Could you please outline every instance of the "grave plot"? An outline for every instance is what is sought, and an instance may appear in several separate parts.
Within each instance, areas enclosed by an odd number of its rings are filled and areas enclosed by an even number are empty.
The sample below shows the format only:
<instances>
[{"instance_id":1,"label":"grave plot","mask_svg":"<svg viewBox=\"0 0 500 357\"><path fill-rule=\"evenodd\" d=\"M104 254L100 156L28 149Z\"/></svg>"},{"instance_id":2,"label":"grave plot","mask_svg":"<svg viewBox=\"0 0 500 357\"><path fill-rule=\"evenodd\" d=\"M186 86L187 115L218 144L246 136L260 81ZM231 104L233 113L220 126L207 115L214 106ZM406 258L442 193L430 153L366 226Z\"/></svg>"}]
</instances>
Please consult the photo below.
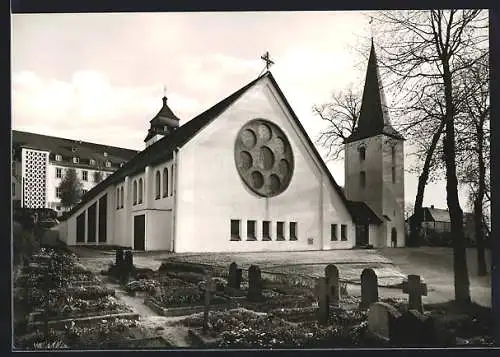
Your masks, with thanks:
<instances>
[{"instance_id":1,"label":"grave plot","mask_svg":"<svg viewBox=\"0 0 500 357\"><path fill-rule=\"evenodd\" d=\"M82 266L78 264L75 257L67 253L50 249L41 249L39 253L33 256L23 275L16 282L15 298L17 302L14 309L21 310L18 327L15 332L15 348L47 348L51 349L64 348L91 348L96 344L96 348L110 347L109 342L116 345L155 346L168 347L167 343L152 330L138 327L135 321L139 315L113 297L114 290L104 287Z\"/></svg>"},{"instance_id":2,"label":"grave plot","mask_svg":"<svg viewBox=\"0 0 500 357\"><path fill-rule=\"evenodd\" d=\"M140 322L128 319L111 318L96 321L90 326L80 325L70 322L62 328L56 329L50 329L47 334L38 330L15 338L15 348L24 349L117 349L124 348L128 349L139 348L167 348L171 345L155 332L155 330L143 327Z\"/></svg>"}]
</instances>

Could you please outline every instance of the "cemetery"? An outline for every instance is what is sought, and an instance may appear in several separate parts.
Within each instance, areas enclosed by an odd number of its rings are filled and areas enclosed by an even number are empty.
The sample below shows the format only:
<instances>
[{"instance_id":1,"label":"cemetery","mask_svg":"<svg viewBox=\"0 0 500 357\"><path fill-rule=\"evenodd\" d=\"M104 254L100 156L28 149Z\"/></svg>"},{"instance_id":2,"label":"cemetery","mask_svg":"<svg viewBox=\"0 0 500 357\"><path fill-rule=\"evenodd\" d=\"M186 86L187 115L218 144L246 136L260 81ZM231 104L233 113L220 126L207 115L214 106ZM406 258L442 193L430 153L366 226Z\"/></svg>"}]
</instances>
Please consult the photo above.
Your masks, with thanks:
<instances>
[{"instance_id":1,"label":"cemetery","mask_svg":"<svg viewBox=\"0 0 500 357\"><path fill-rule=\"evenodd\" d=\"M108 269L96 274L82 264L74 254L61 249L41 248L26 262L15 280L15 346L20 349L173 348L177 346L162 335L160 329L187 330L186 345L197 348L299 348L464 346L493 345L491 310L474 304L468 312L459 311L453 304L424 304L422 298L432 293L421 276L409 274L397 288L407 297L394 299L382 296L376 270L364 268L359 276L361 296L350 295L350 288L342 278L342 270L334 264L327 264L321 277L269 272L253 264L245 268L234 262L226 266L165 259L158 269L136 267L134 263L134 254L131 250L117 249ZM143 316L121 298L123 293L164 320L162 328L147 327L142 322Z\"/></svg>"}]
</instances>

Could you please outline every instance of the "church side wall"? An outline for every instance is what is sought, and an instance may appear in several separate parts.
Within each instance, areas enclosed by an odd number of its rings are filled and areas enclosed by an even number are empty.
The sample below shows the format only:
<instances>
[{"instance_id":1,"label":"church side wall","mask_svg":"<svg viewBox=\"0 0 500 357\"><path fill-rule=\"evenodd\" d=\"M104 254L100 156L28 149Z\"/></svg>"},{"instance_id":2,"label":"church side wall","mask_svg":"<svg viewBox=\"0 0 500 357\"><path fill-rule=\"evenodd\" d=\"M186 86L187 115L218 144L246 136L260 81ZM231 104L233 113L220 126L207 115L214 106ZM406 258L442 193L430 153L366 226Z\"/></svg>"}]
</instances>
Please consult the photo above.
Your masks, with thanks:
<instances>
[{"instance_id":1,"label":"church side wall","mask_svg":"<svg viewBox=\"0 0 500 357\"><path fill-rule=\"evenodd\" d=\"M329 183L328 179L325 174L324 178L323 189L324 199L323 204L324 216L323 231L325 232L324 236L323 249L347 249L355 247L355 225L352 223L350 215L347 209L341 200L340 196L336 193ZM331 238L332 224L337 224L338 241L332 241ZM347 225L347 240L343 241L341 239L341 225Z\"/></svg>"},{"instance_id":2,"label":"church side wall","mask_svg":"<svg viewBox=\"0 0 500 357\"><path fill-rule=\"evenodd\" d=\"M346 211L327 208L329 198L334 206L338 206L338 202L321 189L322 175L321 169L312 157L298 131L277 100L267 81L262 81L250 90L207 127L200 132L179 151L178 167L179 173L175 252L254 251L270 251L316 250L322 249L328 232L323 231L328 221L322 216L329 214L328 222L332 220L346 222L349 226L349 236L354 237L350 216L345 215ZM251 119L262 118L277 124L284 132L290 142L294 155L294 173L287 189L277 196L266 198L253 193L241 180L235 164L234 149L236 137L241 127ZM230 220L239 220L240 240L231 241ZM247 240L247 221L255 221L256 241ZM271 241L262 241L263 221L269 221ZM277 241L277 222L284 222L284 241ZM297 241L290 240L290 223L297 223ZM350 247L350 243L337 243L335 248Z\"/></svg>"},{"instance_id":3,"label":"church side wall","mask_svg":"<svg viewBox=\"0 0 500 357\"><path fill-rule=\"evenodd\" d=\"M172 218L172 211L152 211L147 212L147 218L146 223L147 227L146 246L146 250L165 250L169 251L172 250L171 230Z\"/></svg>"}]
</instances>

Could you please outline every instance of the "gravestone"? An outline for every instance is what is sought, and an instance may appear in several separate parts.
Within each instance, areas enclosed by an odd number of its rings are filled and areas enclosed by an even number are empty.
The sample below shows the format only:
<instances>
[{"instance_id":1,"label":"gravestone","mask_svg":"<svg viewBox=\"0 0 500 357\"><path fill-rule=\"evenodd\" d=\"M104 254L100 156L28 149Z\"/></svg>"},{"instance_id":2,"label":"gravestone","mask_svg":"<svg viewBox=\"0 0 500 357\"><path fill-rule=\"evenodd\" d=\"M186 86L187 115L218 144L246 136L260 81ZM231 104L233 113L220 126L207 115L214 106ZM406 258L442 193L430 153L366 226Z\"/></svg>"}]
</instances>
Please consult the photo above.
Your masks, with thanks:
<instances>
[{"instance_id":1,"label":"gravestone","mask_svg":"<svg viewBox=\"0 0 500 357\"><path fill-rule=\"evenodd\" d=\"M315 291L315 295L318 301L318 306L317 319L320 324L327 324L329 317L329 301L328 286L326 282L326 277L321 277L316 281Z\"/></svg>"},{"instance_id":2,"label":"gravestone","mask_svg":"<svg viewBox=\"0 0 500 357\"><path fill-rule=\"evenodd\" d=\"M120 267L124 260L124 252L123 248L117 248L115 254L115 264L118 268L119 265Z\"/></svg>"},{"instance_id":3,"label":"gravestone","mask_svg":"<svg viewBox=\"0 0 500 357\"><path fill-rule=\"evenodd\" d=\"M369 334L384 342L388 343L393 339L397 325L397 319L401 317L401 313L395 308L387 303L377 302L370 306L368 313L368 317L367 321Z\"/></svg>"},{"instance_id":4,"label":"gravestone","mask_svg":"<svg viewBox=\"0 0 500 357\"><path fill-rule=\"evenodd\" d=\"M396 346L413 347L419 346L420 347L435 345L437 336L434 321L431 317L424 315L416 310L408 310L401 315L396 321L395 326L394 333L391 340L391 343Z\"/></svg>"},{"instance_id":5,"label":"gravestone","mask_svg":"<svg viewBox=\"0 0 500 357\"><path fill-rule=\"evenodd\" d=\"M216 290L216 286L215 282L211 277L207 277L205 287L204 313L203 324L203 332L206 333L209 327L209 323L208 321L210 304L211 296Z\"/></svg>"},{"instance_id":6,"label":"gravestone","mask_svg":"<svg viewBox=\"0 0 500 357\"><path fill-rule=\"evenodd\" d=\"M332 264L328 264L325 269L325 275L328 292L328 299L330 305L338 306L340 299L340 287L339 272L337 267Z\"/></svg>"},{"instance_id":7,"label":"gravestone","mask_svg":"<svg viewBox=\"0 0 500 357\"><path fill-rule=\"evenodd\" d=\"M427 289L427 285L421 281L421 277L418 275L408 275L407 281L404 281L402 286L403 292L409 295L408 310L415 310L423 314L422 296L427 296L428 292Z\"/></svg>"},{"instance_id":8,"label":"gravestone","mask_svg":"<svg viewBox=\"0 0 500 357\"><path fill-rule=\"evenodd\" d=\"M376 274L374 270L370 268L367 268L362 271L361 278L361 297L360 308L363 309L369 308L372 303L378 302L379 297L378 292L378 279Z\"/></svg>"},{"instance_id":9,"label":"gravestone","mask_svg":"<svg viewBox=\"0 0 500 357\"><path fill-rule=\"evenodd\" d=\"M234 262L230 264L229 269L229 275L228 284L230 288L238 289L239 290L241 285L242 275L242 269L237 267L237 264Z\"/></svg>"},{"instance_id":10,"label":"gravestone","mask_svg":"<svg viewBox=\"0 0 500 357\"><path fill-rule=\"evenodd\" d=\"M124 265L128 268L126 269L132 270L133 264L133 252L130 250L128 250L124 252Z\"/></svg>"},{"instance_id":11,"label":"gravestone","mask_svg":"<svg viewBox=\"0 0 500 357\"><path fill-rule=\"evenodd\" d=\"M247 299L251 301L258 301L262 299L262 283L261 272L259 267L255 265L251 265L248 271L249 288L248 289Z\"/></svg>"}]
</instances>

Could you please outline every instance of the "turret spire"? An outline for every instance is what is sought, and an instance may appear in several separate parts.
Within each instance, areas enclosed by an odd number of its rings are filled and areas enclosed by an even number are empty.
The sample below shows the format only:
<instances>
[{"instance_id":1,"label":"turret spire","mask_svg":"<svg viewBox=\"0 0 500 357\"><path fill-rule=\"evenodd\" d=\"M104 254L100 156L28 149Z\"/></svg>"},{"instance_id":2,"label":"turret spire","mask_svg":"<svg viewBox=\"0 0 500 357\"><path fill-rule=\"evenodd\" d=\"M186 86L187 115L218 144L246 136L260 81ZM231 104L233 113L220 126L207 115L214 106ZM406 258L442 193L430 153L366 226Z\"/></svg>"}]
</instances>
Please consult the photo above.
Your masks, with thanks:
<instances>
[{"instance_id":1,"label":"turret spire","mask_svg":"<svg viewBox=\"0 0 500 357\"><path fill-rule=\"evenodd\" d=\"M400 139L404 139L391 125L385 95L381 81L376 55L374 42L372 36L371 46L366 75L365 83L363 93L360 113L355 131L346 141L350 142L365 138L374 136L382 133Z\"/></svg>"}]
</instances>

